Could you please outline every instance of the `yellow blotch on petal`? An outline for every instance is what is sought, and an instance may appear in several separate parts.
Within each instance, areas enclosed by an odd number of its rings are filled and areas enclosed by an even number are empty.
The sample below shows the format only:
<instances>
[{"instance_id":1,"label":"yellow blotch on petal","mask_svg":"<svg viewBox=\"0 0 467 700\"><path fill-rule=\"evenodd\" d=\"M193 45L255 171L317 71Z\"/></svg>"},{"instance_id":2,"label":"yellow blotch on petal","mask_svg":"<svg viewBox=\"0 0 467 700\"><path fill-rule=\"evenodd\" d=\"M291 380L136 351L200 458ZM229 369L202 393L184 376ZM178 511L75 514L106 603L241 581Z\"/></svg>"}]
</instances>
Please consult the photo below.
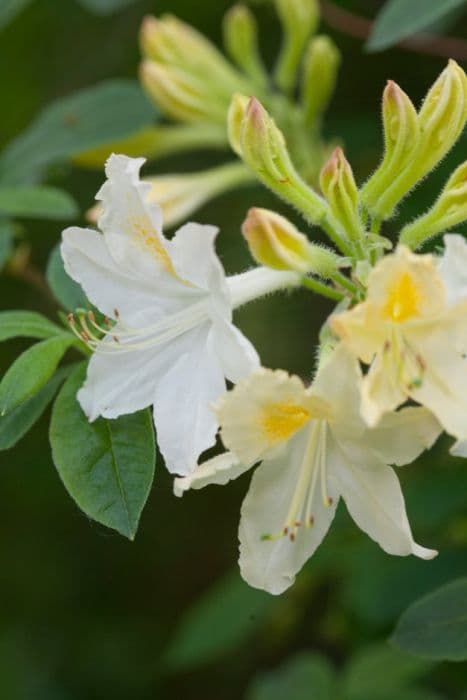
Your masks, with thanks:
<instances>
[{"instance_id":1,"label":"yellow blotch on petal","mask_svg":"<svg viewBox=\"0 0 467 700\"><path fill-rule=\"evenodd\" d=\"M404 272L390 289L384 309L385 315L395 322L402 322L417 315L419 310L419 306L421 299L420 291L412 276L408 272Z\"/></svg>"},{"instance_id":2,"label":"yellow blotch on petal","mask_svg":"<svg viewBox=\"0 0 467 700\"><path fill-rule=\"evenodd\" d=\"M151 226L147 225L143 219L134 219L129 222L131 230L138 243L149 250L154 257L160 262L169 273L176 277L177 276L170 257L157 232L153 231Z\"/></svg>"},{"instance_id":3,"label":"yellow blotch on petal","mask_svg":"<svg viewBox=\"0 0 467 700\"><path fill-rule=\"evenodd\" d=\"M261 419L262 426L270 442L285 441L306 424L310 420L311 416L310 412L302 406L290 402L272 403L268 405Z\"/></svg>"}]
</instances>

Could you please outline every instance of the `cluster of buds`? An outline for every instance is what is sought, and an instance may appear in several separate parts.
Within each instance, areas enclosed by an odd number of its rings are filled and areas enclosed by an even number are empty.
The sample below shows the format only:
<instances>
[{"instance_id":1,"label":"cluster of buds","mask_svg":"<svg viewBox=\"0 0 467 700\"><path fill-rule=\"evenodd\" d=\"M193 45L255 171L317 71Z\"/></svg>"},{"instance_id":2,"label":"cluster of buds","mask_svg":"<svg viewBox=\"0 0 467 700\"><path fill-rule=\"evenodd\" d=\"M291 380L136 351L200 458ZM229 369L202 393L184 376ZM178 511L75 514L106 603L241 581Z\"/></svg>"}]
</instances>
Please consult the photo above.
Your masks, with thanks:
<instances>
[{"instance_id":1,"label":"cluster of buds","mask_svg":"<svg viewBox=\"0 0 467 700\"><path fill-rule=\"evenodd\" d=\"M105 148L79 155L76 160L87 166L100 166L113 151L153 159L181 151L229 148L227 133L227 118L232 97L237 94L255 96L266 106L283 131L300 175L311 186L319 188L319 170L331 150L322 137L322 118L334 91L340 60L339 51L329 37L315 34L319 24L319 0L273 0L284 36L273 70L269 72L261 56L258 39L258 28L254 15L246 5L236 4L225 14L223 27L225 55L196 29L171 15L145 17L140 30L140 45L143 58L140 67L140 78L143 88L168 122L148 128L118 143L109 144ZM218 183L211 196L215 196L236 186L223 176L224 171L220 168ZM186 215L193 211L204 201L189 196L181 207ZM184 199L185 183L181 181L176 200ZM195 173L202 188L205 181L204 173ZM248 171L244 168L241 184L248 179ZM171 188L180 179L172 179Z\"/></svg>"},{"instance_id":2,"label":"cluster of buds","mask_svg":"<svg viewBox=\"0 0 467 700\"><path fill-rule=\"evenodd\" d=\"M257 99L238 95L233 100L229 114L229 135L232 147L256 176L277 195L298 210L310 224L320 226L331 239L352 268L352 282L357 286L357 298L373 265L393 243L380 234L381 223L393 214L397 203L446 155L461 134L467 119L467 78L461 67L451 60L429 91L418 113L410 99L395 82L389 82L383 94L383 119L385 139L385 152L381 165L360 189L355 180L352 169L341 148L337 146L323 167L319 177L321 194L312 189L301 176L288 149L285 136L273 118ZM402 228L399 241L414 250L430 238L467 221L467 164L463 162L450 177L436 202L426 214ZM277 249L281 250L281 266L286 260L290 269L298 269L295 255L298 250L305 261L308 255L283 223L270 227L266 235L264 225L262 244L258 246L258 234L247 236L253 257L265 264L277 268ZM289 248L284 254L283 242L286 229ZM276 231L273 244L272 231Z\"/></svg>"}]
</instances>

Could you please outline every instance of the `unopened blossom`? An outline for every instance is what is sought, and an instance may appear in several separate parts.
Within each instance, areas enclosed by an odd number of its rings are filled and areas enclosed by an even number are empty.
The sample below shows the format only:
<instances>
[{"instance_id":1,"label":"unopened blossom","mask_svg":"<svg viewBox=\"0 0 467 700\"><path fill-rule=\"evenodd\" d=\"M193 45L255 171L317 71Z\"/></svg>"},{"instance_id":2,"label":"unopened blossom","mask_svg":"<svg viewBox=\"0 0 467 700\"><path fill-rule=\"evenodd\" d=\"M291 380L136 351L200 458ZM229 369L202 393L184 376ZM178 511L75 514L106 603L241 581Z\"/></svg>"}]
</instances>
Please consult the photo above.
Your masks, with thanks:
<instances>
[{"instance_id":1,"label":"unopened blossom","mask_svg":"<svg viewBox=\"0 0 467 700\"><path fill-rule=\"evenodd\" d=\"M170 241L163 236L161 209L147 197L152 186L140 181L138 172L144 160L113 155L106 166L107 180L97 195L102 207L98 231L73 227L64 231L61 251L67 273L82 286L88 298L106 318L100 325L91 313L71 316L72 327L93 351L85 383L78 394L80 404L91 422L98 417L115 418L153 405L158 443L169 471L186 475L195 465L200 454L214 444L218 425L210 404L225 391L226 378L236 383L259 365L258 356L252 345L232 323L233 308L267 292L293 283L290 273L279 273L261 268L227 279L214 249L215 227L191 223L181 227Z\"/></svg>"},{"instance_id":2,"label":"unopened blossom","mask_svg":"<svg viewBox=\"0 0 467 700\"><path fill-rule=\"evenodd\" d=\"M345 343L369 368L362 385L362 414L368 425L376 425L383 415L411 399L431 410L448 433L460 439L467 439L467 366L465 355L467 348L467 297L454 298L449 289L453 280L445 262L438 267L436 258L431 255L417 255L400 245L395 253L382 259L371 272L368 279L368 294L366 300L353 308L333 316L331 322L332 327Z\"/></svg>"},{"instance_id":3,"label":"unopened blossom","mask_svg":"<svg viewBox=\"0 0 467 700\"><path fill-rule=\"evenodd\" d=\"M239 384L217 403L222 440L228 451L200 465L192 475L175 480L175 492L180 495L189 488L199 489L208 484L225 484L261 461L253 476L249 491L242 505L239 532L241 573L250 585L278 594L291 585L297 573L316 549L328 531L341 495L354 521L388 553L401 556L413 554L427 560L437 554L414 543L397 475L388 463L402 465L410 462L434 442L441 429L430 412L423 408L411 407L386 416L375 430L369 430L361 419L358 409L361 374L358 362L342 343L320 371L311 387L307 389L299 378L280 371L261 369Z\"/></svg>"}]
</instances>

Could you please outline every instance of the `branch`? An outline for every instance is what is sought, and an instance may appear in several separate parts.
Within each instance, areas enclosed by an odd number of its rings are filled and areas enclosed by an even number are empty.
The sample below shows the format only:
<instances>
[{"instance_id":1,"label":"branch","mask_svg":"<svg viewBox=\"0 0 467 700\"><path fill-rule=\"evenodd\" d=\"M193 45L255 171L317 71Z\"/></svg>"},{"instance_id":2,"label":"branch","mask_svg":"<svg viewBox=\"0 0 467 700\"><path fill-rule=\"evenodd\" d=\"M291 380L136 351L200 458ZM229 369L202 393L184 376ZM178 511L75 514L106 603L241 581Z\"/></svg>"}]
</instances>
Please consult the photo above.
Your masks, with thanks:
<instances>
[{"instance_id":1,"label":"branch","mask_svg":"<svg viewBox=\"0 0 467 700\"><path fill-rule=\"evenodd\" d=\"M461 39L429 33L419 33L413 37L405 39L395 45L399 48L418 53L447 58L453 58L459 61L467 61L467 42ZM322 16L329 26L347 35L360 39L366 40L370 35L374 22L368 19L337 6L329 0L321 0L321 10Z\"/></svg>"}]
</instances>

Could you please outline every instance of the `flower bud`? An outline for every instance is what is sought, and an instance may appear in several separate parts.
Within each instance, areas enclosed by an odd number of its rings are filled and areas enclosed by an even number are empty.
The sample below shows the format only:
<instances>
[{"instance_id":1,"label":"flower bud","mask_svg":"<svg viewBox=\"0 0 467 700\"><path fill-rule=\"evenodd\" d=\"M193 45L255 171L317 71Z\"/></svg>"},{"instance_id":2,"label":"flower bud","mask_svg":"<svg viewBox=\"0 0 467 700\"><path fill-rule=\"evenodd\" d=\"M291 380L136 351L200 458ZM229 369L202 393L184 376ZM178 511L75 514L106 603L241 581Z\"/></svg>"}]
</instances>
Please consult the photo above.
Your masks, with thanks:
<instances>
[{"instance_id":1,"label":"flower bud","mask_svg":"<svg viewBox=\"0 0 467 700\"><path fill-rule=\"evenodd\" d=\"M275 0L275 6L283 27L284 37L282 47L275 70L275 78L278 85L284 92L290 93L296 82L297 73L305 46L309 36L315 32L319 21L319 8L317 0Z\"/></svg>"},{"instance_id":2,"label":"flower bud","mask_svg":"<svg viewBox=\"0 0 467 700\"><path fill-rule=\"evenodd\" d=\"M375 172L362 189L361 200L371 214L379 198L395 180L407 164L411 155L417 147L420 131L416 109L407 94L393 81L389 80L383 93L382 107L385 150L383 160Z\"/></svg>"},{"instance_id":3,"label":"flower bud","mask_svg":"<svg viewBox=\"0 0 467 700\"><path fill-rule=\"evenodd\" d=\"M186 122L204 121L224 124L228 107L228 100L217 97L210 92L209 85L179 68L147 60L140 65L140 77L143 87L161 110L167 115L178 120Z\"/></svg>"},{"instance_id":4,"label":"flower bud","mask_svg":"<svg viewBox=\"0 0 467 700\"><path fill-rule=\"evenodd\" d=\"M228 137L232 150L240 157L242 157L242 145L241 147L243 121L250 100L251 99L241 94L235 94L232 98L228 112L227 121Z\"/></svg>"},{"instance_id":5,"label":"flower bud","mask_svg":"<svg viewBox=\"0 0 467 700\"><path fill-rule=\"evenodd\" d=\"M224 41L227 51L234 62L257 84L262 87L268 85L268 76L259 53L257 34L257 25L254 17L248 8L243 5L234 5L226 14L224 20Z\"/></svg>"},{"instance_id":6,"label":"flower bud","mask_svg":"<svg viewBox=\"0 0 467 700\"><path fill-rule=\"evenodd\" d=\"M352 169L341 148L337 147L321 171L320 180L320 185L335 217L342 225L349 239L358 240L363 236L358 211L358 189L354 177Z\"/></svg>"},{"instance_id":7,"label":"flower bud","mask_svg":"<svg viewBox=\"0 0 467 700\"><path fill-rule=\"evenodd\" d=\"M251 208L242 226L242 232L247 242L252 256L259 264L279 270L290 270L305 274L311 272L326 277L337 270L337 258L332 252L310 243L305 235L299 232L294 225L285 218L275 212L260 208Z\"/></svg>"},{"instance_id":8,"label":"flower bud","mask_svg":"<svg viewBox=\"0 0 467 700\"><path fill-rule=\"evenodd\" d=\"M292 164L283 135L267 112L256 98L251 98L247 103L243 97L236 96L231 106L229 122L229 136L232 147L239 154L260 180L280 197L294 205L313 223L322 223L327 213L327 206L323 199L304 183Z\"/></svg>"},{"instance_id":9,"label":"flower bud","mask_svg":"<svg viewBox=\"0 0 467 700\"><path fill-rule=\"evenodd\" d=\"M143 56L149 60L179 68L195 77L228 95L245 87L241 77L212 43L194 28L171 15L165 15L160 19L149 16L144 19L140 31L140 43Z\"/></svg>"},{"instance_id":10,"label":"flower bud","mask_svg":"<svg viewBox=\"0 0 467 700\"><path fill-rule=\"evenodd\" d=\"M416 147L411 153L403 169L398 176L381 195L377 203L373 208L379 218L389 218L399 201L413 188L416 183L426 175L445 157L459 137L467 119L467 77L461 67L451 59L447 66L429 91L419 112L417 119L419 130L419 136Z\"/></svg>"},{"instance_id":11,"label":"flower bud","mask_svg":"<svg viewBox=\"0 0 467 700\"><path fill-rule=\"evenodd\" d=\"M334 42L329 37L322 35L310 40L304 59L302 88L301 93L306 122L313 126L326 110L335 88L338 70L341 60L341 55Z\"/></svg>"},{"instance_id":12,"label":"flower bud","mask_svg":"<svg viewBox=\"0 0 467 700\"><path fill-rule=\"evenodd\" d=\"M412 248L416 248L433 236L457 226L467 220L467 160L456 169L448 180L439 197L431 209L425 214L403 228L400 237L400 242Z\"/></svg>"}]
</instances>

